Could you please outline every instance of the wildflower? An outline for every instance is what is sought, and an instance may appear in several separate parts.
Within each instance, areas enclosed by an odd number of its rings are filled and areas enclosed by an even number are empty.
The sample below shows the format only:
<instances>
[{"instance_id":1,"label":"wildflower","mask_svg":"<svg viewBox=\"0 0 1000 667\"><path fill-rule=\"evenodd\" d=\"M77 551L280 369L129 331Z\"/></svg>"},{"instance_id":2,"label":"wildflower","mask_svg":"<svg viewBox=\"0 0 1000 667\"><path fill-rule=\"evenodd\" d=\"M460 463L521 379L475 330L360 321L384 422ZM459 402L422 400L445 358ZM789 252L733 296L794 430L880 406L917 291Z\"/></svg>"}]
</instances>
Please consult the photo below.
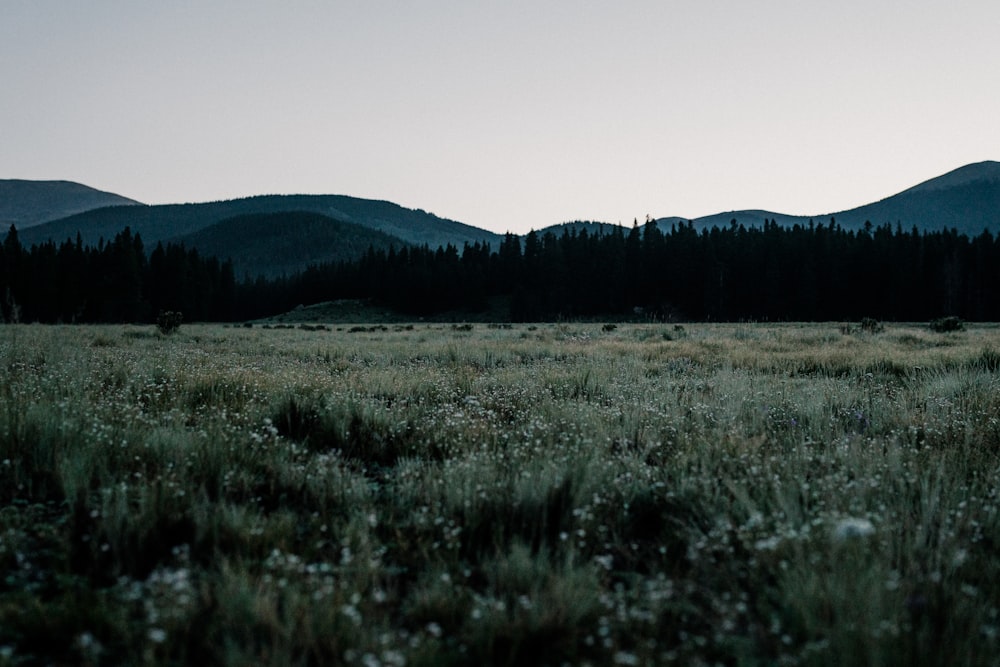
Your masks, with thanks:
<instances>
[{"instance_id":1,"label":"wildflower","mask_svg":"<svg viewBox=\"0 0 1000 667\"><path fill-rule=\"evenodd\" d=\"M870 536L875 533L875 527L868 519L850 517L841 520L834 529L834 537L839 541L853 540Z\"/></svg>"},{"instance_id":2,"label":"wildflower","mask_svg":"<svg viewBox=\"0 0 1000 667\"><path fill-rule=\"evenodd\" d=\"M381 657L384 664L402 667L406 664L406 658L400 651L392 650L386 650L382 652Z\"/></svg>"},{"instance_id":3,"label":"wildflower","mask_svg":"<svg viewBox=\"0 0 1000 667\"><path fill-rule=\"evenodd\" d=\"M160 628L151 628L148 632L148 637L152 642L157 643L163 643L166 639L167 635L166 631Z\"/></svg>"},{"instance_id":4,"label":"wildflower","mask_svg":"<svg viewBox=\"0 0 1000 667\"><path fill-rule=\"evenodd\" d=\"M774 551L779 547L782 541L781 536L776 535L768 538L763 538L756 541L754 545L755 549L761 551Z\"/></svg>"},{"instance_id":5,"label":"wildflower","mask_svg":"<svg viewBox=\"0 0 1000 667\"><path fill-rule=\"evenodd\" d=\"M97 659L95 658L104 651L102 644L89 632L84 632L76 637L76 645L82 654L91 660Z\"/></svg>"},{"instance_id":6,"label":"wildflower","mask_svg":"<svg viewBox=\"0 0 1000 667\"><path fill-rule=\"evenodd\" d=\"M346 604L341 607L341 613L349 618L355 625L359 626L362 621L362 616L357 607L352 604Z\"/></svg>"}]
</instances>

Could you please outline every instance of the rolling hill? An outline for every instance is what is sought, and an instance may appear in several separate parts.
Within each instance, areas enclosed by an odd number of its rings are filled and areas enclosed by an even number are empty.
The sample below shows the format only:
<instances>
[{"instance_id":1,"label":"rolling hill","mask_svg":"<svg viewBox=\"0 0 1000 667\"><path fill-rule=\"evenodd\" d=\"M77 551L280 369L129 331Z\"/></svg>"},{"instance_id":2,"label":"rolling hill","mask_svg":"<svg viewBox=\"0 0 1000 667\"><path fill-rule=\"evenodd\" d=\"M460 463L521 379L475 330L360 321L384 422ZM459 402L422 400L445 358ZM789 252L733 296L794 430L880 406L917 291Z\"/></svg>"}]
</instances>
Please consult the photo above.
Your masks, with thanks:
<instances>
[{"instance_id":1,"label":"rolling hill","mask_svg":"<svg viewBox=\"0 0 1000 667\"><path fill-rule=\"evenodd\" d=\"M376 230L311 212L290 212L286 213L253 214L227 219L175 240L183 242L185 246L197 248L201 255L232 259L236 277L263 275L269 277L293 274L312 264L353 260L362 256L370 247L379 250L387 250L391 247L399 248L407 244L397 238Z\"/></svg>"},{"instance_id":2,"label":"rolling hill","mask_svg":"<svg viewBox=\"0 0 1000 667\"><path fill-rule=\"evenodd\" d=\"M20 231L57 219L102 207L124 205L137 205L139 202L111 193L101 191L78 183L67 181L43 181L12 179L0 179L0 223L5 231L12 223Z\"/></svg>"},{"instance_id":3,"label":"rolling hill","mask_svg":"<svg viewBox=\"0 0 1000 667\"><path fill-rule=\"evenodd\" d=\"M844 229L860 229L869 221L875 226L900 224L906 230L916 227L923 232L954 228L960 233L975 236L987 230L994 234L1000 234L1000 162L987 161L964 166L876 202L848 210L812 216L798 216L760 210L730 211L694 219L695 227L727 226L734 220L747 227L761 227L765 220L775 220L779 225L790 226L795 224L826 223L832 218ZM669 225L679 218L662 218L657 221Z\"/></svg>"},{"instance_id":4,"label":"rolling hill","mask_svg":"<svg viewBox=\"0 0 1000 667\"><path fill-rule=\"evenodd\" d=\"M612 233L621 226L627 232L628 228L621 225L611 223L595 221L572 221L550 226L535 231L539 237L551 232L557 236L559 236L566 232L577 234L586 231L588 235L602 235Z\"/></svg>"},{"instance_id":5,"label":"rolling hill","mask_svg":"<svg viewBox=\"0 0 1000 667\"><path fill-rule=\"evenodd\" d=\"M80 233L84 243L96 243L100 238L109 239L127 226L135 233L140 234L145 244L150 247L159 241L177 240L228 219L249 215L297 212L311 212L385 233L416 245L442 246L450 243L460 248L465 243L485 242L491 244L500 240L500 235L455 221L441 218L421 210L408 209L390 202L362 199L339 195L265 195L239 199L206 203L145 206L117 206L89 211L27 229L20 236L23 243L29 244L53 240L59 243Z\"/></svg>"}]
</instances>

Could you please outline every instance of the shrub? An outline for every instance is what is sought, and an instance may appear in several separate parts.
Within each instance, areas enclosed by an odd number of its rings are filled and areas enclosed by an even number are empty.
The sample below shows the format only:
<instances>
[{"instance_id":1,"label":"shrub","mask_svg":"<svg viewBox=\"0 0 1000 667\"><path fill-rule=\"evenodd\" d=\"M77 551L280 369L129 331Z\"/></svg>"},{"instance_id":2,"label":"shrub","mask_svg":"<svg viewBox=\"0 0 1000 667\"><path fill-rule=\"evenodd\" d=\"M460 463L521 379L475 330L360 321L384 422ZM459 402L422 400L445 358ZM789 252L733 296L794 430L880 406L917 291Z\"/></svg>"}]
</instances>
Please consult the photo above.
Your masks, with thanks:
<instances>
[{"instance_id":1,"label":"shrub","mask_svg":"<svg viewBox=\"0 0 1000 667\"><path fill-rule=\"evenodd\" d=\"M157 318L156 325L159 332L165 335L170 335L177 331L183 321L183 314L178 311L161 311Z\"/></svg>"},{"instance_id":2,"label":"shrub","mask_svg":"<svg viewBox=\"0 0 1000 667\"><path fill-rule=\"evenodd\" d=\"M863 332L872 334L884 332L884 326L876 319L869 317L864 317L860 323L860 328Z\"/></svg>"},{"instance_id":3,"label":"shrub","mask_svg":"<svg viewBox=\"0 0 1000 667\"><path fill-rule=\"evenodd\" d=\"M961 331L965 330L964 322L956 316L949 316L930 321L929 326L931 330L939 333L943 333Z\"/></svg>"}]
</instances>

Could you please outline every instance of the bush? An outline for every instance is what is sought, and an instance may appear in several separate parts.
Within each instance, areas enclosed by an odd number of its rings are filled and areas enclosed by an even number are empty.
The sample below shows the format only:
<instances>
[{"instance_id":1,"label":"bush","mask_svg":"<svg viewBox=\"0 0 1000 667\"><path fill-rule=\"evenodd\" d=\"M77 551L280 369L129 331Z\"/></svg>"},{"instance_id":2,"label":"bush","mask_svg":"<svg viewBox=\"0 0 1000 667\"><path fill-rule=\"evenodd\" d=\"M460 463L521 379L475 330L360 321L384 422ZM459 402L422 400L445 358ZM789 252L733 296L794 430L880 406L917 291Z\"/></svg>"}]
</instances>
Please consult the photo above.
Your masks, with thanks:
<instances>
[{"instance_id":1,"label":"bush","mask_svg":"<svg viewBox=\"0 0 1000 667\"><path fill-rule=\"evenodd\" d=\"M861 330L866 333L880 333L884 331L884 326L877 320L870 317L866 317L861 320L860 325Z\"/></svg>"},{"instance_id":2,"label":"bush","mask_svg":"<svg viewBox=\"0 0 1000 667\"><path fill-rule=\"evenodd\" d=\"M931 321L929 324L930 329L935 332L942 333L961 331L964 331L965 327L963 321L956 316L948 316Z\"/></svg>"},{"instance_id":3,"label":"bush","mask_svg":"<svg viewBox=\"0 0 1000 667\"><path fill-rule=\"evenodd\" d=\"M179 328L183 320L183 314L178 311L162 311L158 314L156 325L161 334L168 335L175 333Z\"/></svg>"}]
</instances>

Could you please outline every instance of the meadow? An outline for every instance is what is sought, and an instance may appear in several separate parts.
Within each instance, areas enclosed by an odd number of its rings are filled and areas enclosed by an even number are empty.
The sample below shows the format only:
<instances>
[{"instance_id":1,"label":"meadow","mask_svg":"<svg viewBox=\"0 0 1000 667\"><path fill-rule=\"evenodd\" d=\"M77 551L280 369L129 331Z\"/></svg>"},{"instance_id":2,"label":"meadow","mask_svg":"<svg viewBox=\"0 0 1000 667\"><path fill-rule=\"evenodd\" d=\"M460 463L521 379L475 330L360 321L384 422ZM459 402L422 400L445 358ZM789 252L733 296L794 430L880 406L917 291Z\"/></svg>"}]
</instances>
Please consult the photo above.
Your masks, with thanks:
<instances>
[{"instance_id":1,"label":"meadow","mask_svg":"<svg viewBox=\"0 0 1000 667\"><path fill-rule=\"evenodd\" d=\"M454 325L422 324L288 328L183 325L173 336L136 326L0 325L0 665L77 664L362 665L975 665L1000 664L1000 457L1000 329L984 324L945 334L915 324L870 331L835 324L783 325L634 324Z\"/></svg>"}]
</instances>

